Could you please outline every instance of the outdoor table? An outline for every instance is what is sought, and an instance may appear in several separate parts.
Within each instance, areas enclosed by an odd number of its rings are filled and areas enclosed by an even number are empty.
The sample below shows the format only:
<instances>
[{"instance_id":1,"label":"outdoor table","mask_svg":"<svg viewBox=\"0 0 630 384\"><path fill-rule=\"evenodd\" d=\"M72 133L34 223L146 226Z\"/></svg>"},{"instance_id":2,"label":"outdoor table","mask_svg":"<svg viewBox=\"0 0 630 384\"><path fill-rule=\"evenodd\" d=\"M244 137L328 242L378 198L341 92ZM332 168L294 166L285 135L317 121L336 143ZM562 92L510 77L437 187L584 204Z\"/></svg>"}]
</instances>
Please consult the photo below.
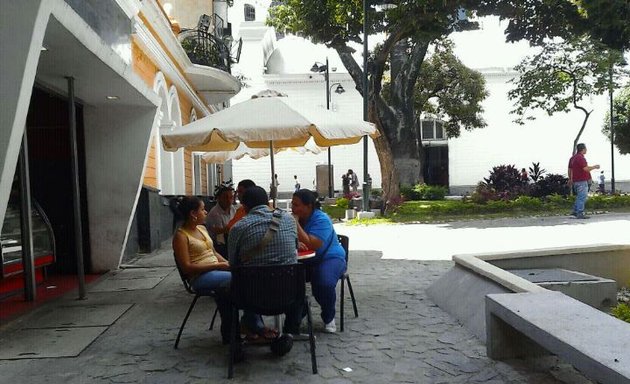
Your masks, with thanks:
<instances>
[{"instance_id":1,"label":"outdoor table","mask_svg":"<svg viewBox=\"0 0 630 384\"><path fill-rule=\"evenodd\" d=\"M297 258L298 261L301 262L312 258L316 256L316 251L310 250L306 250L304 251L298 251Z\"/></svg>"}]
</instances>

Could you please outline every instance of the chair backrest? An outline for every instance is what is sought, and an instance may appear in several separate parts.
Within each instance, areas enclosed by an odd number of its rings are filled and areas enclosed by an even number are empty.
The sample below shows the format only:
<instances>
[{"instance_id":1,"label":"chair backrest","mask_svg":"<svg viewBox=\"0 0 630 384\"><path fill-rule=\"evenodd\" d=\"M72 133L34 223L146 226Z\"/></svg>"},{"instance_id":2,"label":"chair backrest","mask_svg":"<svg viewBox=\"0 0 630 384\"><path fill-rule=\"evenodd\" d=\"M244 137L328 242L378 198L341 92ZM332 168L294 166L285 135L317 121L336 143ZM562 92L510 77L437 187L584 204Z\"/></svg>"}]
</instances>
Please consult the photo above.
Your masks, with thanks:
<instances>
[{"instance_id":1,"label":"chair backrest","mask_svg":"<svg viewBox=\"0 0 630 384\"><path fill-rule=\"evenodd\" d=\"M338 235L338 240L345 252L345 258L346 264L348 263L349 251L349 237L344 235Z\"/></svg>"},{"instance_id":2,"label":"chair backrest","mask_svg":"<svg viewBox=\"0 0 630 384\"><path fill-rule=\"evenodd\" d=\"M184 286L187 291L192 294L196 294L190 283L189 279L184 273L175 255L175 253L173 253L174 258L177 269Z\"/></svg>"},{"instance_id":3,"label":"chair backrest","mask_svg":"<svg viewBox=\"0 0 630 384\"><path fill-rule=\"evenodd\" d=\"M233 304L240 309L248 309L258 314L268 316L276 315L286 312L292 304L303 301L305 296L305 273L303 264L291 264L287 265L239 266L232 269L231 292Z\"/></svg>"}]
</instances>

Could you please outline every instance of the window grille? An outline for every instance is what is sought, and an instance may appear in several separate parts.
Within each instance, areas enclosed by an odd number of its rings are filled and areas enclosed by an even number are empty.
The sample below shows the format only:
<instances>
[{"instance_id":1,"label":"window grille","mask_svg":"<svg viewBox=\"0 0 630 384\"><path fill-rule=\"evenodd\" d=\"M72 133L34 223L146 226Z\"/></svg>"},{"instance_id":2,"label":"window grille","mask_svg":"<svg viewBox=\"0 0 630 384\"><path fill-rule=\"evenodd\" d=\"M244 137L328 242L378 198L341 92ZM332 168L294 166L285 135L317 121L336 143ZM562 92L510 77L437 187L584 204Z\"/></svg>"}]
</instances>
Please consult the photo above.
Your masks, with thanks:
<instances>
[{"instance_id":1,"label":"window grille","mask_svg":"<svg viewBox=\"0 0 630 384\"><path fill-rule=\"evenodd\" d=\"M244 17L245 21L255 21L256 17L255 16L255 8L253 5L249 4L245 4L244 7Z\"/></svg>"}]
</instances>

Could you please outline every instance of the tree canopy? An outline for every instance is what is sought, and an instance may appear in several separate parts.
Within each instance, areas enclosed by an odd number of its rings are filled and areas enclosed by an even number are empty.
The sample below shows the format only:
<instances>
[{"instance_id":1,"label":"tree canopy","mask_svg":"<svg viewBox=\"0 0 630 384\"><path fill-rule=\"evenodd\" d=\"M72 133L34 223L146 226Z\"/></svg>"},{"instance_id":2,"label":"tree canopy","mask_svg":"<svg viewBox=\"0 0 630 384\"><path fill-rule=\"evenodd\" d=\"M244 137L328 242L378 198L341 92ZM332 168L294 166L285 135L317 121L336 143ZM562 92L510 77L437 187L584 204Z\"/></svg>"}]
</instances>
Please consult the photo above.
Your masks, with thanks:
<instances>
[{"instance_id":1,"label":"tree canopy","mask_svg":"<svg viewBox=\"0 0 630 384\"><path fill-rule=\"evenodd\" d=\"M507 41L517 41L525 39L535 45L542 44L545 40L557 37L565 38L587 35L613 49L623 51L630 49L630 1L626 0L547 0L543 1L521 0L489 0L480 2L479 15L497 15L510 21L505 32Z\"/></svg>"},{"instance_id":2,"label":"tree canopy","mask_svg":"<svg viewBox=\"0 0 630 384\"><path fill-rule=\"evenodd\" d=\"M621 154L630 154L630 86L627 86L615 97L613 102L614 142ZM602 131L606 135L610 138L610 111L606 115Z\"/></svg>"},{"instance_id":3,"label":"tree canopy","mask_svg":"<svg viewBox=\"0 0 630 384\"><path fill-rule=\"evenodd\" d=\"M510 81L516 85L508 94L509 99L516 100L515 109L511 112L518 115L516 122L524 125L524 120L532 120L536 118L531 114L531 110L540 109L551 115L560 112L568 112L574 109L583 112L584 117L573 143L574 150L592 112L588 107L581 103L584 98L606 92L610 86L610 71L613 71L613 82L618 81L622 73L621 66L624 57L617 51L610 49L586 36L559 41L546 41L541 44L541 51L537 54L526 58L515 68L519 73L519 77Z\"/></svg>"}]
</instances>

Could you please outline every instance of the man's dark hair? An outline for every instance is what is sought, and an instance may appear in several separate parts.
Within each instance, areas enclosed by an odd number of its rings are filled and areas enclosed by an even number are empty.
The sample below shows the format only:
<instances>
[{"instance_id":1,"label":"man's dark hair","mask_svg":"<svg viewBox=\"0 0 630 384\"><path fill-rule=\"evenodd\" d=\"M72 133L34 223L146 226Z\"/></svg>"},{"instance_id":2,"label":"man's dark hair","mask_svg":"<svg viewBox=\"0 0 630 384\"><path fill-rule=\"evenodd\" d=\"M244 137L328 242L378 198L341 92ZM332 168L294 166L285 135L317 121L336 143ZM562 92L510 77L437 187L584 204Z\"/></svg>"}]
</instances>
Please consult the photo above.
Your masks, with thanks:
<instances>
[{"instance_id":1,"label":"man's dark hair","mask_svg":"<svg viewBox=\"0 0 630 384\"><path fill-rule=\"evenodd\" d=\"M245 180L241 180L238 184L237 187L241 187L245 189L248 189L257 185L250 179L243 179Z\"/></svg>"},{"instance_id":2,"label":"man's dark hair","mask_svg":"<svg viewBox=\"0 0 630 384\"><path fill-rule=\"evenodd\" d=\"M576 148L577 148L578 153L579 152L585 149L586 149L586 145L583 143L579 143Z\"/></svg>"},{"instance_id":3,"label":"man's dark hair","mask_svg":"<svg viewBox=\"0 0 630 384\"><path fill-rule=\"evenodd\" d=\"M269 200L268 196L266 192L262 187L256 186L252 186L245 191L241 202L248 211L255 207L261 205L267 205Z\"/></svg>"}]
</instances>

